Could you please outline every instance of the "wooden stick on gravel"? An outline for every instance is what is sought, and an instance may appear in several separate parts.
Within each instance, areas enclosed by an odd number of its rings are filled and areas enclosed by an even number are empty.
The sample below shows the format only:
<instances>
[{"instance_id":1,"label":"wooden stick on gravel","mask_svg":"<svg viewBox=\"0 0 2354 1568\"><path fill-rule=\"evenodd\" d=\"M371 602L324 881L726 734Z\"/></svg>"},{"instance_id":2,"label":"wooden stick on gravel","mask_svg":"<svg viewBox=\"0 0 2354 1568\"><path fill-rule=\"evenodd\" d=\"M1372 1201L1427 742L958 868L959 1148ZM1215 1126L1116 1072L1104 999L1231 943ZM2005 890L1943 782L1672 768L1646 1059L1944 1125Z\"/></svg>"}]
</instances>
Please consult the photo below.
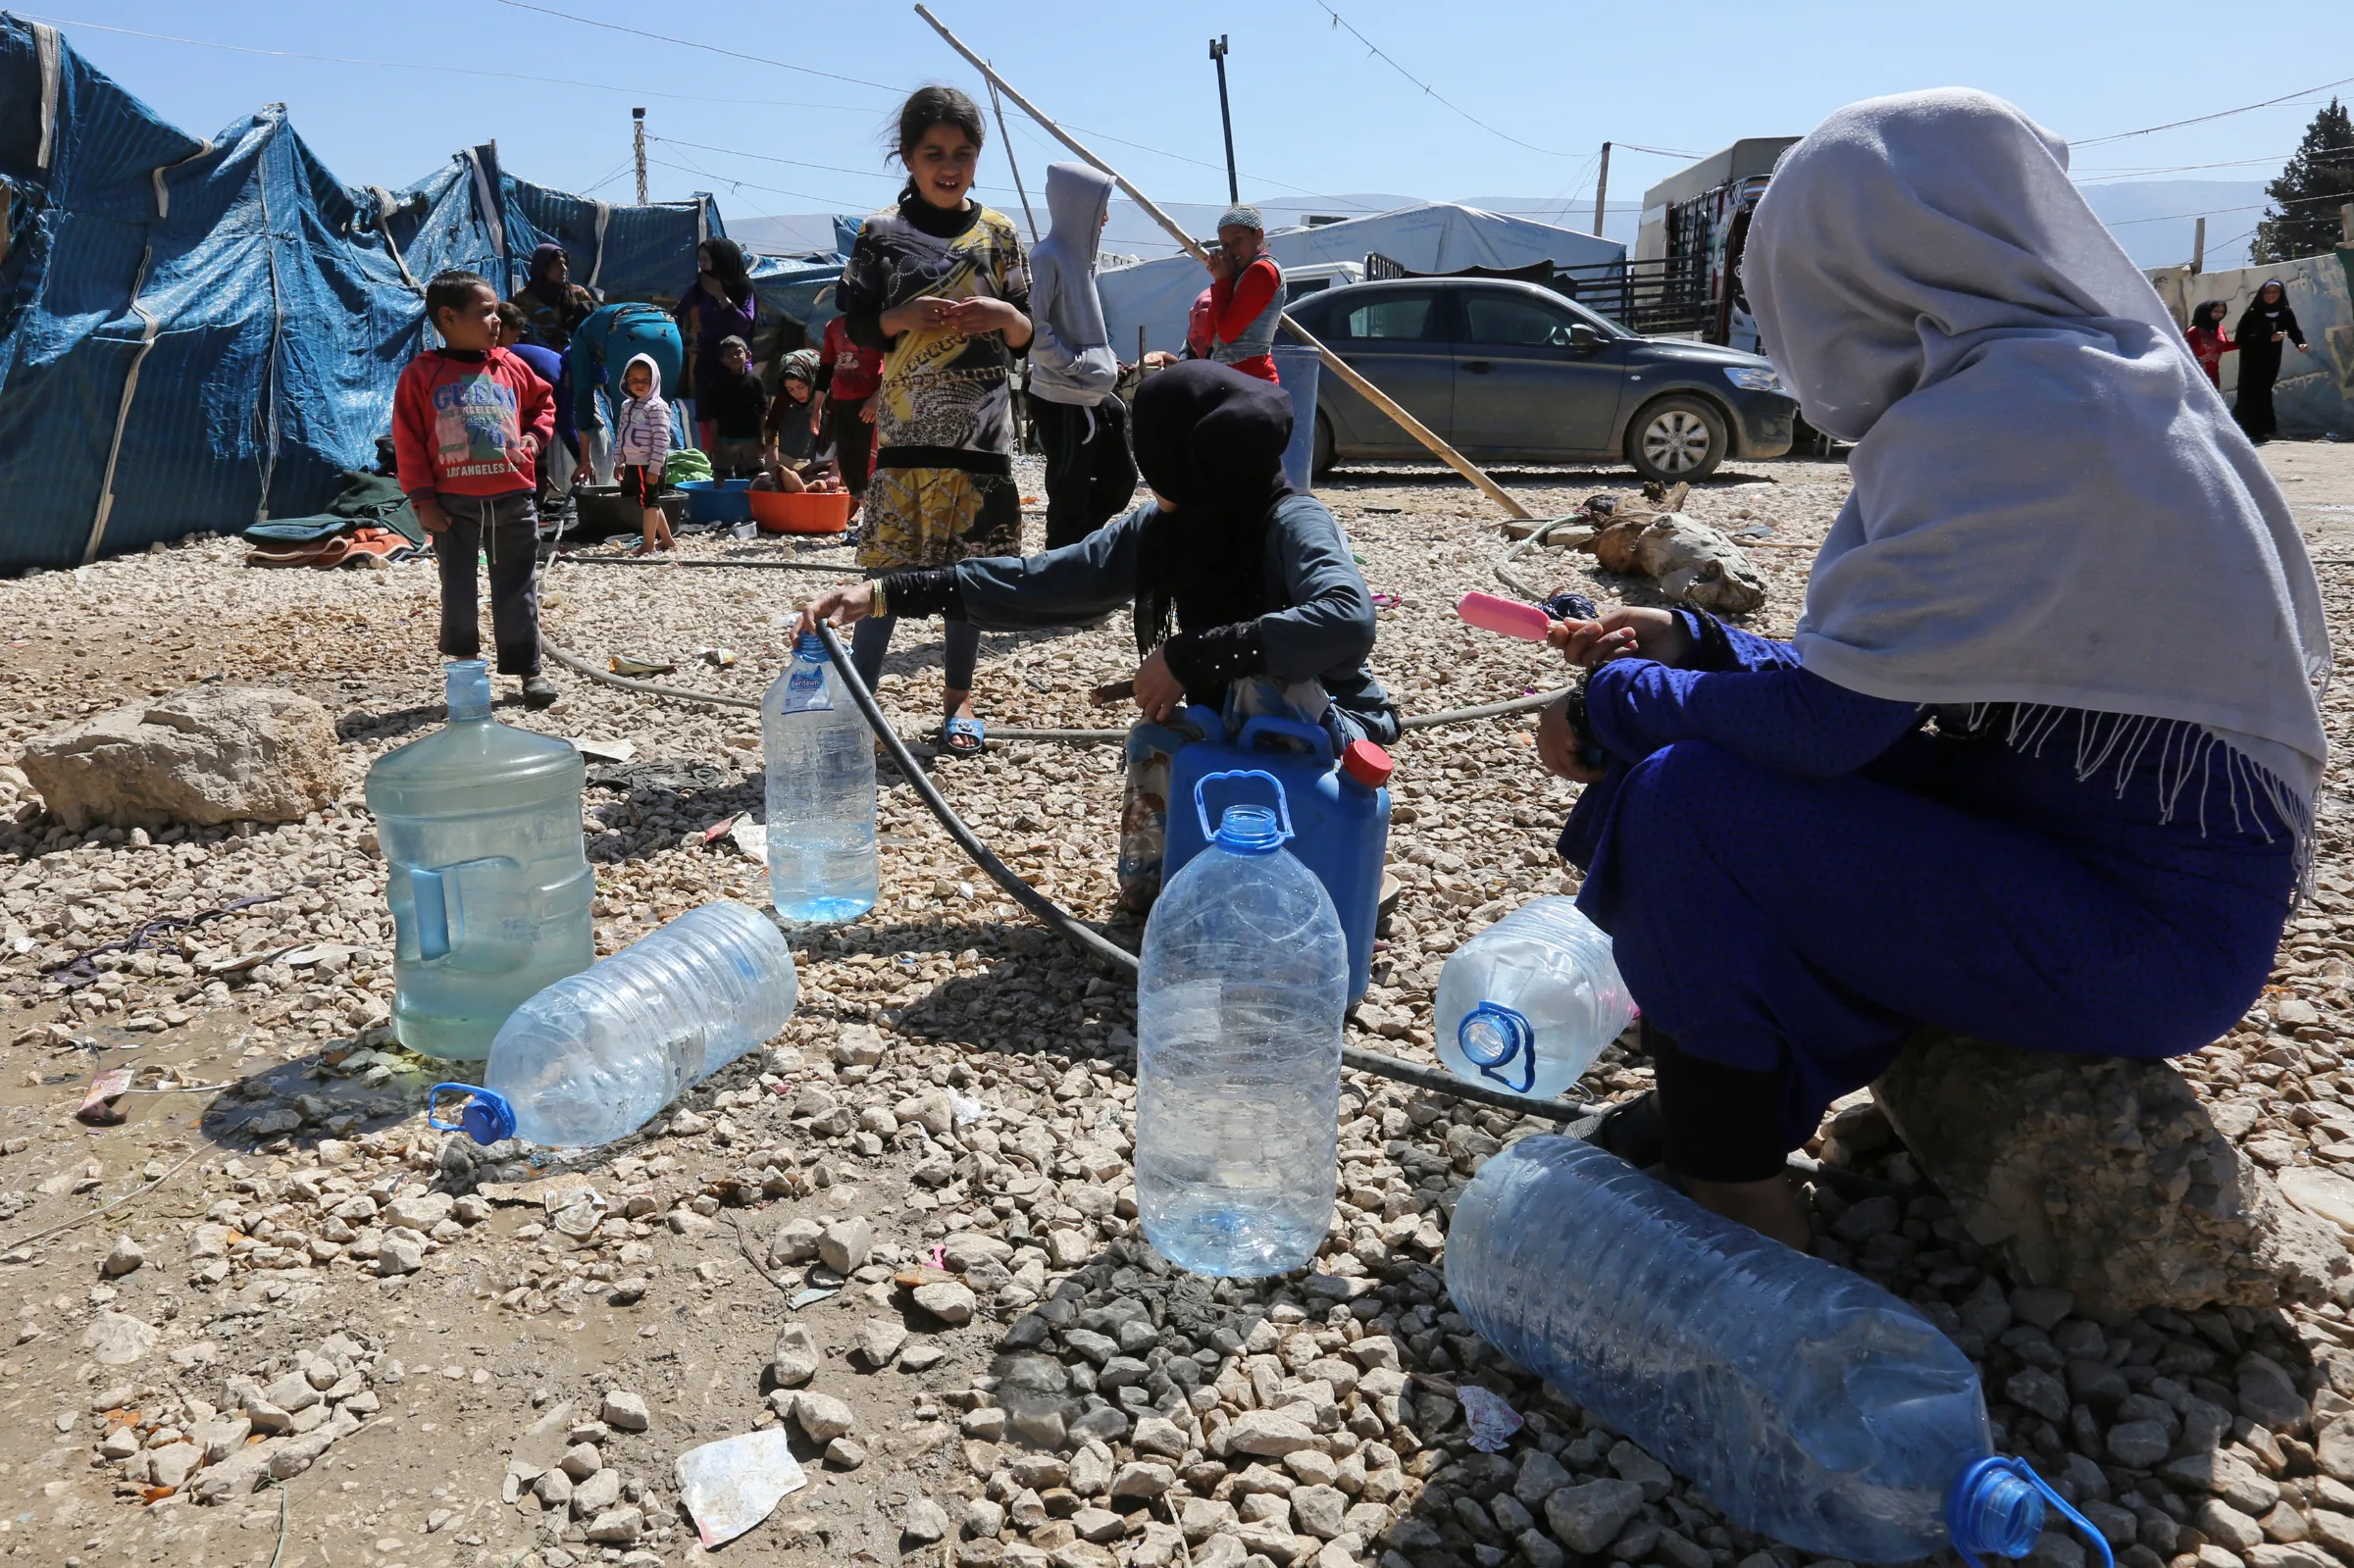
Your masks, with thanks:
<instances>
[{"instance_id":1,"label":"wooden stick on gravel","mask_svg":"<svg viewBox=\"0 0 2354 1568\"><path fill-rule=\"evenodd\" d=\"M1318 354L1322 367L1369 401L1426 448L1515 518L1528 519L1533 515L1493 480L1285 313L1280 326ZM925 4L915 4L914 11L1004 95L1076 155L1108 177L1192 256L1207 262L1203 248L1176 222L1116 170L1059 126L944 25Z\"/></svg>"}]
</instances>

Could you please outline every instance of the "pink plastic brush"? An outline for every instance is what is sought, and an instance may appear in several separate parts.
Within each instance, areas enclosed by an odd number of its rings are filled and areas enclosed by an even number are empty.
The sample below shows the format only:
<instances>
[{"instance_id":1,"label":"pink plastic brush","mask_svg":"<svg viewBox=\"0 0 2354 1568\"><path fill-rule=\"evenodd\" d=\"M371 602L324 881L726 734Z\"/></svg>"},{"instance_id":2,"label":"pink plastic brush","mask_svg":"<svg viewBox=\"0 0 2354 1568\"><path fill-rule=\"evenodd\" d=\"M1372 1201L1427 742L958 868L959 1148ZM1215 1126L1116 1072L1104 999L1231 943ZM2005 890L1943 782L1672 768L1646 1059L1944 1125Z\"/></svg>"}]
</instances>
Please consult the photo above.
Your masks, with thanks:
<instances>
[{"instance_id":1,"label":"pink plastic brush","mask_svg":"<svg viewBox=\"0 0 2354 1568\"><path fill-rule=\"evenodd\" d=\"M1464 593L1458 602L1458 614L1464 623L1474 628L1520 639L1544 641L1552 624L1541 607L1477 591Z\"/></svg>"}]
</instances>

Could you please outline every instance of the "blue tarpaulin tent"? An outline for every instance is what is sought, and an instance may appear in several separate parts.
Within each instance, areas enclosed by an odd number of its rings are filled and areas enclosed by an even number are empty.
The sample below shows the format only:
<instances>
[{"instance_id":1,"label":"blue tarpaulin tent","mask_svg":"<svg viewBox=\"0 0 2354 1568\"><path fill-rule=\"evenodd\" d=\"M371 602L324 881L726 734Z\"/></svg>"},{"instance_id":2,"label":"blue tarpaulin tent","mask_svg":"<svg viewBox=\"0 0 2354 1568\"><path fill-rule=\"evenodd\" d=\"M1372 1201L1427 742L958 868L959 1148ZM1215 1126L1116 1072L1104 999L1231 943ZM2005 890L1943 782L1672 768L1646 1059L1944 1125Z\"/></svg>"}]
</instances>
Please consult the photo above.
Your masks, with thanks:
<instances>
[{"instance_id":1,"label":"blue tarpaulin tent","mask_svg":"<svg viewBox=\"0 0 2354 1568\"><path fill-rule=\"evenodd\" d=\"M0 232L0 571L72 565L195 531L240 530L263 518L314 514L334 494L339 471L373 466L400 368L428 343L422 285L442 268L471 268L512 293L537 244L552 239L567 247L574 278L618 299L671 296L692 278L694 245L725 230L711 197L646 207L616 206L528 183L500 170L494 144L465 149L428 178L400 190L344 185L319 163L276 105L204 140L179 130L83 60L54 28L0 12L0 183L8 224ZM828 315L840 261L756 261L764 307L801 322Z\"/></svg>"}]
</instances>

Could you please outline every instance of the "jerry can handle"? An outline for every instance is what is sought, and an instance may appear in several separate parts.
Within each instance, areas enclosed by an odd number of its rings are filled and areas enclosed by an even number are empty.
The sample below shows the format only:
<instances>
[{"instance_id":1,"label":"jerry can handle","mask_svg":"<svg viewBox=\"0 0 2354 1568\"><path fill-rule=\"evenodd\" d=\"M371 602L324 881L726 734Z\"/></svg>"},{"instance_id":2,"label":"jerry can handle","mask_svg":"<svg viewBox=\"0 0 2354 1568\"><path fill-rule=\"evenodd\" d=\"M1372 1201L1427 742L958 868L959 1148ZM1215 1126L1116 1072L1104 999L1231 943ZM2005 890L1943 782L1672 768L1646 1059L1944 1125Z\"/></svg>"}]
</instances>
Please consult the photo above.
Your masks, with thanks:
<instances>
[{"instance_id":1,"label":"jerry can handle","mask_svg":"<svg viewBox=\"0 0 2354 1568\"><path fill-rule=\"evenodd\" d=\"M1271 734L1291 737L1308 742L1318 760L1331 763L1335 757L1332 734L1321 726L1282 716L1260 715L1247 719L1236 742L1241 749L1250 750L1260 735Z\"/></svg>"},{"instance_id":2,"label":"jerry can handle","mask_svg":"<svg viewBox=\"0 0 2354 1568\"><path fill-rule=\"evenodd\" d=\"M447 957L451 950L449 914L444 875L441 870L412 868L408 873L417 916L417 936L421 960L430 962Z\"/></svg>"},{"instance_id":3,"label":"jerry can handle","mask_svg":"<svg viewBox=\"0 0 2354 1568\"><path fill-rule=\"evenodd\" d=\"M1288 813L1288 803L1282 784L1274 775L1261 770L1235 770L1204 775L1194 785L1194 797L1199 821L1205 841L1214 839L1216 835L1208 817L1204 795L1205 785L1218 781L1254 779L1264 781L1274 792L1277 817L1282 841L1296 836Z\"/></svg>"}]
</instances>

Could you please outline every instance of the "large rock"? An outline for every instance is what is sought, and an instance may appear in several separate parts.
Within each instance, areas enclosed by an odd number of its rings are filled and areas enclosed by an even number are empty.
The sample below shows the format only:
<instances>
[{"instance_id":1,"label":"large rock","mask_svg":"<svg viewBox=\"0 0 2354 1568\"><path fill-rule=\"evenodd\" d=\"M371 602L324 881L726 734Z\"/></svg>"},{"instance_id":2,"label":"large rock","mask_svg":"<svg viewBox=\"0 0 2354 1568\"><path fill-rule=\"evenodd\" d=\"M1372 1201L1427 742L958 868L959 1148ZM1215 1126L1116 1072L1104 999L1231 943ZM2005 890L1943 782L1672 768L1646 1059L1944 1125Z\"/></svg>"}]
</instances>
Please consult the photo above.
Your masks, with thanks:
<instances>
[{"instance_id":1,"label":"large rock","mask_svg":"<svg viewBox=\"0 0 2354 1568\"><path fill-rule=\"evenodd\" d=\"M1922 1030L1873 1088L1876 1101L1977 1241L1998 1251L2019 1280L2073 1292L2076 1312L2114 1322L2152 1304L2180 1310L2215 1305L2273 1306L2347 1290L2354 1263L2334 1227L2293 1208L2214 1123L2187 1082L2166 1062L2026 1052L1939 1031Z\"/></svg>"},{"instance_id":2,"label":"large rock","mask_svg":"<svg viewBox=\"0 0 2354 1568\"><path fill-rule=\"evenodd\" d=\"M272 688L199 687L91 716L27 742L19 762L54 817L77 833L94 825L157 829L177 823L217 825L242 819L270 822L296 821L332 802L336 788L336 737L329 710L309 698Z\"/></svg>"}]
</instances>

